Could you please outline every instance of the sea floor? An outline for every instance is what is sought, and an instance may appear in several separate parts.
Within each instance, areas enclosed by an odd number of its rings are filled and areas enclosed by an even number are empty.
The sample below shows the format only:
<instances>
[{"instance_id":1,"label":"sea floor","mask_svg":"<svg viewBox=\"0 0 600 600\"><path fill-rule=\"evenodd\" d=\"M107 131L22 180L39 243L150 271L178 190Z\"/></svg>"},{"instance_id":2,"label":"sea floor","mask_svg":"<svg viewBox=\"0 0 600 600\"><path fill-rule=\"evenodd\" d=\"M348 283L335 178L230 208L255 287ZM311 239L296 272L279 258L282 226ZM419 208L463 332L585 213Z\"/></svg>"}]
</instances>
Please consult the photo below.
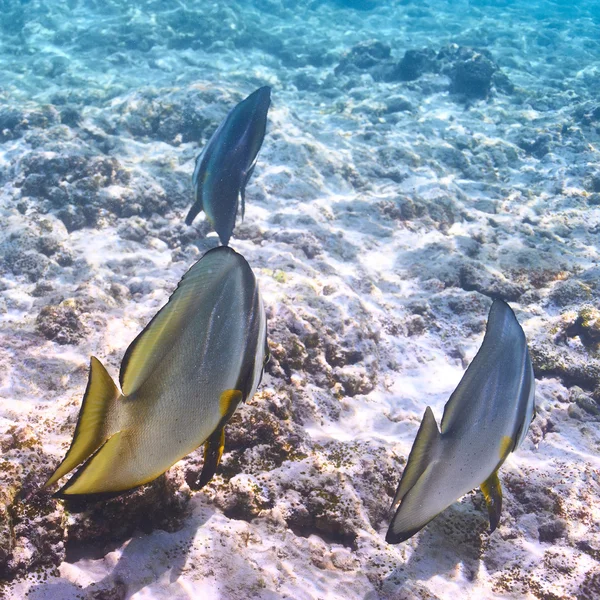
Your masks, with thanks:
<instances>
[{"instance_id":1,"label":"sea floor","mask_svg":"<svg viewBox=\"0 0 600 600\"><path fill-rule=\"evenodd\" d=\"M489 599L591 600L600 597L600 152L600 4L596 2L443 2L225 1L59 2L6 0L0 24L0 598L43 600L150 598L344 600ZM231 419L220 472L204 490L193 490L202 462L201 450L183 459L154 483L123 498L92 504L65 504L38 490L68 449L85 387L90 355L98 356L116 379L124 350L170 295L184 272L218 240L201 218L188 228L183 221L192 200L191 178L196 154L232 106L262 84L273 86L266 140L247 191L245 221L239 222L230 245L245 256L258 276L267 311L272 358L258 393ZM536 377L537 416L524 443L500 470L505 502L500 527L490 536L484 499L479 489L466 495L406 543L386 545L390 503L426 406L440 419L444 405L480 345L493 296L510 302L528 338Z\"/></svg>"}]
</instances>

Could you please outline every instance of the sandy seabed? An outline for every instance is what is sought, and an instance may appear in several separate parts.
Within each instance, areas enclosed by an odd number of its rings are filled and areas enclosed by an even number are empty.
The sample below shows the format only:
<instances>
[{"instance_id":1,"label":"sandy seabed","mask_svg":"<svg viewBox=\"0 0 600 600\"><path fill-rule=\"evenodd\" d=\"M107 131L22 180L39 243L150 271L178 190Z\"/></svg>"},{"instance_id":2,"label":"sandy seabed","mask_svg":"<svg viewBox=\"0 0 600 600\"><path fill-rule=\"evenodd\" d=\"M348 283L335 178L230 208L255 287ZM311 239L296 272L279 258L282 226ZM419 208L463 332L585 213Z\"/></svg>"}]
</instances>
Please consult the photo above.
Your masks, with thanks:
<instances>
[{"instance_id":1,"label":"sandy seabed","mask_svg":"<svg viewBox=\"0 0 600 600\"><path fill-rule=\"evenodd\" d=\"M257 0L253 2L59 2L6 0L0 22L0 594L11 599L337 599L351 600L478 599L586 600L600 598L600 313L599 252L600 218L600 30L598 2L358 2L366 11L327 1ZM245 256L257 274L267 309L272 358L257 395L237 412L226 431L226 449L219 473L203 491L193 490L203 459L199 450L175 465L164 477L126 497L92 505L64 504L44 492L22 502L46 480L69 445L86 382L90 354L99 357L115 378L126 347L169 296L187 268L218 241L202 219L189 228L182 222L192 200L191 175L197 151L234 104L263 84L273 88L267 135L247 195L246 218L236 229L230 245ZM391 501L426 405L437 417L481 342L491 297L509 300L528 338L536 376L538 414L524 443L500 471L505 503L500 528L489 536L484 498L478 490L466 495L405 544L385 544Z\"/></svg>"}]
</instances>

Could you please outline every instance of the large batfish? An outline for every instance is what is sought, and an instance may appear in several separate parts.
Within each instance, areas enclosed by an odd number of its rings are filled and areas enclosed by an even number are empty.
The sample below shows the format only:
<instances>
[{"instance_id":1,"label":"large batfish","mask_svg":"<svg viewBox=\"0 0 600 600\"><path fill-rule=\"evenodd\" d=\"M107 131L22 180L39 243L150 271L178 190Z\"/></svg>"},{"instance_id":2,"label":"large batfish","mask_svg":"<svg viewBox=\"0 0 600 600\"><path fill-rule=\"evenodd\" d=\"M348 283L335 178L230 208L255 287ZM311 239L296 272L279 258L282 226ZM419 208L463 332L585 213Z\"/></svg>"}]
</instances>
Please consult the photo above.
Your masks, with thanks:
<instances>
[{"instance_id":1,"label":"large batfish","mask_svg":"<svg viewBox=\"0 0 600 600\"><path fill-rule=\"evenodd\" d=\"M197 159L193 176L193 185L195 192L195 201L186 218L186 224L190 225L199 212L203 210L223 245L227 245L233 231L240 202L242 219L245 213L245 187L253 172L258 154L265 136L267 115L270 104L270 87L266 86L258 89L232 109L213 135Z\"/></svg>"},{"instance_id":2,"label":"large batfish","mask_svg":"<svg viewBox=\"0 0 600 600\"><path fill-rule=\"evenodd\" d=\"M510 452L514 451L525 438L529 425L535 414L534 395L534 375L524 333L510 307L502 300L495 300L490 310L487 327L482 345L444 409L440 433L431 409L427 407L394 499L392 506L400 505L389 527L386 537L387 543L398 543L409 539L437 515L462 496L479 485L487 503L491 532L497 527L501 511L502 491L497 472Z\"/></svg>"},{"instance_id":3,"label":"large batfish","mask_svg":"<svg viewBox=\"0 0 600 600\"><path fill-rule=\"evenodd\" d=\"M120 391L98 359L92 357L88 383L71 446L65 458L45 485L51 485L86 460L77 472L56 495L61 497L81 494L118 493L144 484L154 479L183 457L205 443L205 460L199 483L201 488L214 475L223 451L225 425L239 404L252 396L259 385L268 355L265 313L256 278L245 259L228 247L219 247L206 253L184 276L169 300L127 349L120 370Z\"/></svg>"}]
</instances>

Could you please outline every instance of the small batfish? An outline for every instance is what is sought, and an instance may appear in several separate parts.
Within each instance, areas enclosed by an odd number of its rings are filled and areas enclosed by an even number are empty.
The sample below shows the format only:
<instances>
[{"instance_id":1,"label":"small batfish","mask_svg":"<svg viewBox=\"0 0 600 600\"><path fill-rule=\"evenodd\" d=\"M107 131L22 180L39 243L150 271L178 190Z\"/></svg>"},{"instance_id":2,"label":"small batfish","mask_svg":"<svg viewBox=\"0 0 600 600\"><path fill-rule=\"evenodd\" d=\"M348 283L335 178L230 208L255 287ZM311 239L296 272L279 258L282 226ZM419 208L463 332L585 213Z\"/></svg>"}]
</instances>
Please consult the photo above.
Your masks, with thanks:
<instances>
[{"instance_id":1,"label":"small batfish","mask_svg":"<svg viewBox=\"0 0 600 600\"><path fill-rule=\"evenodd\" d=\"M490 310L486 332L482 345L445 407L440 432L431 409L427 407L391 507L400 505L391 522L386 537L387 543L398 543L408 539L459 498L478 486L482 489L487 505L491 532L497 527L501 512L502 492L497 472L510 452L514 451L525 438L529 425L535 414L534 395L534 375L524 333L510 307L502 300L495 300Z\"/></svg>"},{"instance_id":2,"label":"small batfish","mask_svg":"<svg viewBox=\"0 0 600 600\"><path fill-rule=\"evenodd\" d=\"M186 218L186 224L190 225L199 212L203 210L223 245L228 245L234 226L240 202L242 220L245 213L245 188L254 170L256 159L265 135L267 115L270 104L270 87L266 86L260 88L234 107L212 136L197 159L193 176L193 185L195 192L195 201Z\"/></svg>"},{"instance_id":3,"label":"small batfish","mask_svg":"<svg viewBox=\"0 0 600 600\"><path fill-rule=\"evenodd\" d=\"M45 485L50 486L84 462L76 473L56 495L60 497L85 494L116 494L150 482L200 445L205 443L205 459L199 487L208 482L216 471L224 446L224 427L239 404L253 396L259 384L268 354L266 335L266 317L256 278L247 262L241 255L226 247L219 247L206 253L184 276L169 300L127 349L120 370L120 391L99 360L92 356L88 383L71 446L64 459Z\"/></svg>"}]
</instances>

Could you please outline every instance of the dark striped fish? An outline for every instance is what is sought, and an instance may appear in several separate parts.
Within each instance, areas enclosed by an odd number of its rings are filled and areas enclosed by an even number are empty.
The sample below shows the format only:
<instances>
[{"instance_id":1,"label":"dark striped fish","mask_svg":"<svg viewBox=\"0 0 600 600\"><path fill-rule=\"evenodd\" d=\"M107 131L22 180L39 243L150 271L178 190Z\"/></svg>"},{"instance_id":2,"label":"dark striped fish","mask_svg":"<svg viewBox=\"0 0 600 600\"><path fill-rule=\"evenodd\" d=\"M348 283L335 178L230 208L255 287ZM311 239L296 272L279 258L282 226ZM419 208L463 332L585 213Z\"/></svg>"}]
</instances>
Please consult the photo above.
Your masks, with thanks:
<instances>
[{"instance_id":1,"label":"dark striped fish","mask_svg":"<svg viewBox=\"0 0 600 600\"><path fill-rule=\"evenodd\" d=\"M245 188L254 170L256 159L265 135L267 115L270 104L270 87L265 86L258 89L232 109L210 139L201 154L197 157L193 178L193 185L195 192L195 202L188 214L185 221L187 225L191 224L196 216L203 210L223 245L228 244L234 228L239 205L241 204L241 215L243 220L245 211Z\"/></svg>"}]
</instances>

